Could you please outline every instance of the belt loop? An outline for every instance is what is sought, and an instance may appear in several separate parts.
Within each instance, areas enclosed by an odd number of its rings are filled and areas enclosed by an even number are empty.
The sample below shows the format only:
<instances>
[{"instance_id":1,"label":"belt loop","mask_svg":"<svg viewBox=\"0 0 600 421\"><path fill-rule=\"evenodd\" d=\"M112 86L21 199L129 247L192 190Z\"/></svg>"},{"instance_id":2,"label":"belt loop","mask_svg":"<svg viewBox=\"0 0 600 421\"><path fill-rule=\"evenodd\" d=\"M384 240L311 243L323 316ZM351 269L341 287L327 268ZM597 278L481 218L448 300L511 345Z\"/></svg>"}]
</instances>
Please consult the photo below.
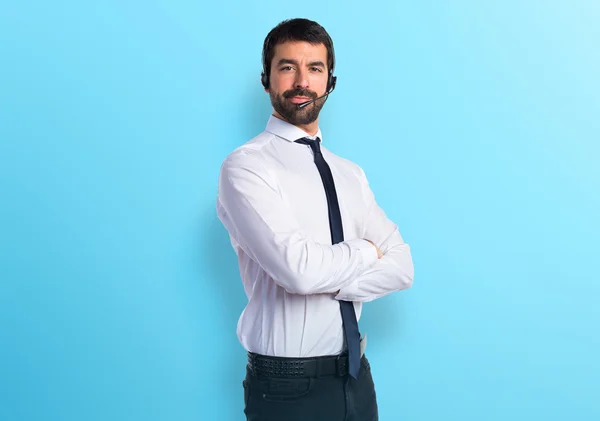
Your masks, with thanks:
<instances>
[{"instance_id":1,"label":"belt loop","mask_svg":"<svg viewBox=\"0 0 600 421\"><path fill-rule=\"evenodd\" d=\"M320 376L320 368L319 359L315 359L315 366L316 364L315 373L315 378L319 378Z\"/></svg>"},{"instance_id":2,"label":"belt loop","mask_svg":"<svg viewBox=\"0 0 600 421\"><path fill-rule=\"evenodd\" d=\"M336 357L335 362L336 374L337 376L341 376L343 375L341 372L341 362L340 364L342 354L341 354Z\"/></svg>"}]
</instances>

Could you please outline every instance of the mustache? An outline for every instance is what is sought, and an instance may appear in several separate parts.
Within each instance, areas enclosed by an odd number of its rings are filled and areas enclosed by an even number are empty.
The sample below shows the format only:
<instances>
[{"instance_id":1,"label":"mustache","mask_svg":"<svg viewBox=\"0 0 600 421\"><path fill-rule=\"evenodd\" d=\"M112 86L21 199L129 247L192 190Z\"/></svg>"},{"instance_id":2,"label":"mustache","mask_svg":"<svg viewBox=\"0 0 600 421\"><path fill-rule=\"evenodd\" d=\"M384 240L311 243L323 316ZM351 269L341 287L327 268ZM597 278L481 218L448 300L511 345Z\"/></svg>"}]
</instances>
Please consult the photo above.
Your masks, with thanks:
<instances>
[{"instance_id":1,"label":"mustache","mask_svg":"<svg viewBox=\"0 0 600 421\"><path fill-rule=\"evenodd\" d=\"M288 98L294 97L296 96L305 97L313 99L317 98L317 96L316 92L311 91L303 89L298 88L296 89L289 90L284 92L282 96L287 99Z\"/></svg>"}]
</instances>

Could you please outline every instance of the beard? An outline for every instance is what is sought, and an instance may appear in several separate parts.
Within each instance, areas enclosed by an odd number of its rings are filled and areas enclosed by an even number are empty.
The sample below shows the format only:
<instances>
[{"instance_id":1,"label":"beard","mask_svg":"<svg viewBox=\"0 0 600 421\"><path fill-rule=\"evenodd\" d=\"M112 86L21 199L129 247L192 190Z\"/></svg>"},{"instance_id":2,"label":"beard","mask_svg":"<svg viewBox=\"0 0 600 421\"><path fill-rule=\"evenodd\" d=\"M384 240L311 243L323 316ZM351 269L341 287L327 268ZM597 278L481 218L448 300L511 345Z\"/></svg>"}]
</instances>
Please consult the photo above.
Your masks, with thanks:
<instances>
[{"instance_id":1,"label":"beard","mask_svg":"<svg viewBox=\"0 0 600 421\"><path fill-rule=\"evenodd\" d=\"M316 92L300 89L293 89L284 92L280 95L271 91L269 93L272 105L276 112L280 114L285 120L294 125L304 125L312 123L317 119L327 97L325 97L310 104L300 109L296 106L300 104L294 104L286 99L296 96L307 97L311 99L317 98Z\"/></svg>"}]
</instances>

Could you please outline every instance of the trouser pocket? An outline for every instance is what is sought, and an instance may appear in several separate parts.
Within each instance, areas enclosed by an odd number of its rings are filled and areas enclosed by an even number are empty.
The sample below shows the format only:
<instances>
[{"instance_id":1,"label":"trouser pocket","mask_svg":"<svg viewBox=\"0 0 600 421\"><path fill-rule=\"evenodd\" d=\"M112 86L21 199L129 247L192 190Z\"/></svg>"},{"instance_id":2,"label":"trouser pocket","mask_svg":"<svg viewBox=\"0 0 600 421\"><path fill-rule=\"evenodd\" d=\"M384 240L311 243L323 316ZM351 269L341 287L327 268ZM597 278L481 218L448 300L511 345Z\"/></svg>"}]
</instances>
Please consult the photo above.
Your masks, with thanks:
<instances>
[{"instance_id":1,"label":"trouser pocket","mask_svg":"<svg viewBox=\"0 0 600 421\"><path fill-rule=\"evenodd\" d=\"M289 401L298 399L309 394L313 385L313 379L309 378L287 379L283 379L271 378L267 383L262 396L264 400L274 402Z\"/></svg>"},{"instance_id":2,"label":"trouser pocket","mask_svg":"<svg viewBox=\"0 0 600 421\"><path fill-rule=\"evenodd\" d=\"M246 380L243 380L242 382L244 397L244 405L247 406L248 404L249 392L249 388Z\"/></svg>"}]
</instances>

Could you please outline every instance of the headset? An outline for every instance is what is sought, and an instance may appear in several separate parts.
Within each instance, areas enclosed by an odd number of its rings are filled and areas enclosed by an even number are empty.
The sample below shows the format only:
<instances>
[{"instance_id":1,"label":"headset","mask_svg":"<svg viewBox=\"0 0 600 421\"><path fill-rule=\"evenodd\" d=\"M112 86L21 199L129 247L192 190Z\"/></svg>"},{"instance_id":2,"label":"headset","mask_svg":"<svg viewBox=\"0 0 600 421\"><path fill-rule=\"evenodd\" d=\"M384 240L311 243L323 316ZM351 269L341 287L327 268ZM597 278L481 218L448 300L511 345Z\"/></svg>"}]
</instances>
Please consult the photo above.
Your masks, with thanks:
<instances>
[{"instance_id":1,"label":"headset","mask_svg":"<svg viewBox=\"0 0 600 421\"><path fill-rule=\"evenodd\" d=\"M328 78L326 91L325 95L305 103L299 105L304 106L330 94L335 88L337 80L337 77L333 75L333 71L335 67L335 53L332 44L331 46L332 60L332 64L328 72ZM270 80L269 71L267 66L270 66L270 63L266 63L266 48L270 42L270 38L266 39L264 44L262 58L263 66L263 70L261 74L261 83L265 89L269 89L270 84Z\"/></svg>"}]
</instances>

